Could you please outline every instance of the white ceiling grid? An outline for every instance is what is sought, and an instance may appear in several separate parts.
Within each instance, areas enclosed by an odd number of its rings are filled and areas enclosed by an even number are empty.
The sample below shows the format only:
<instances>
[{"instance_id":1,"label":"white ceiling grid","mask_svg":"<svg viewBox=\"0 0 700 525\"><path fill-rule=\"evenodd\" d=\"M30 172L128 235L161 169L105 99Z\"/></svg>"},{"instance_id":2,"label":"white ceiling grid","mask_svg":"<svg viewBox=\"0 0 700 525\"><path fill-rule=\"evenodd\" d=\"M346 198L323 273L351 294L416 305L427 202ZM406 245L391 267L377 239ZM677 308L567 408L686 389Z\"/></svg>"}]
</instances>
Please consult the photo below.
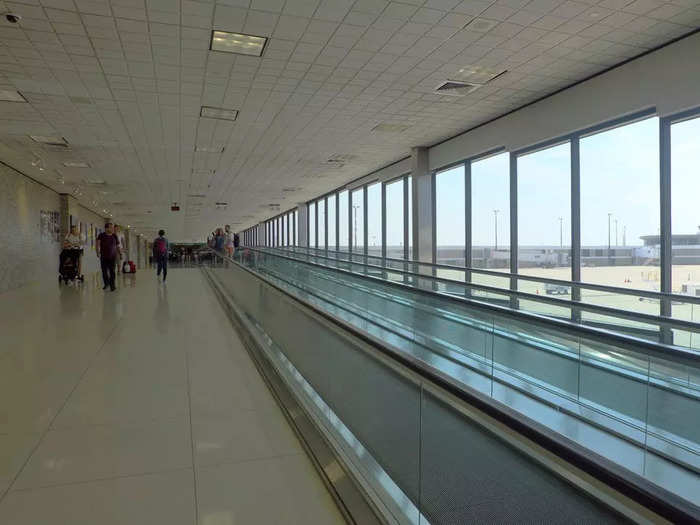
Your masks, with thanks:
<instances>
[{"instance_id":1,"label":"white ceiling grid","mask_svg":"<svg viewBox=\"0 0 700 525\"><path fill-rule=\"evenodd\" d=\"M0 102L0 158L60 191L71 191L89 206L104 210L142 230L167 226L173 238L199 238L217 223L228 222L242 228L268 216L271 203L287 208L407 155L411 146L434 143L700 27L700 0L218 0L22 0L18 2L0 1L0 10L22 14L20 25L0 21L0 88L21 90L30 104ZM467 65L509 72L463 98L434 94L435 87ZM262 58L208 51L212 29L270 37ZM70 151L54 151L30 141L28 134L64 136L70 144ZM198 117L202 105L239 110L236 122ZM404 125L403 132L371 131L380 123ZM64 160L88 161L91 168L64 168ZM343 167L326 163L333 154L347 158ZM38 155L47 169L38 173L30 161ZM224 149L223 153L195 152L195 146ZM184 211L169 212L169 204L180 201ZM215 202L228 202L226 209L216 209Z\"/></svg>"}]
</instances>

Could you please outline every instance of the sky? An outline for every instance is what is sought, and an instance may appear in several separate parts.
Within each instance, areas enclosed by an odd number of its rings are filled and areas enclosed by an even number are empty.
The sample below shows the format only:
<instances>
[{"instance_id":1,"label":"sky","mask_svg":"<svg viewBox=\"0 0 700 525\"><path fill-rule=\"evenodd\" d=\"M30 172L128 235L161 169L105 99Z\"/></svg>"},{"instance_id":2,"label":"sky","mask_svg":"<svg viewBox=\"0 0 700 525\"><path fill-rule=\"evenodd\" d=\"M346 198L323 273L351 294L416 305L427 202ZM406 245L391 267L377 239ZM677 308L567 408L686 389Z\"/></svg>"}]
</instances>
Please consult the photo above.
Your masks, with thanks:
<instances>
[{"instance_id":1,"label":"sky","mask_svg":"<svg viewBox=\"0 0 700 525\"><path fill-rule=\"evenodd\" d=\"M642 246L640 236L657 234L659 229L659 155L658 146L659 118L654 117L585 137L580 140L581 210L582 246L607 246L609 213L611 244L616 245L615 229L617 223L617 245L622 246L624 235L627 246ZM518 215L519 241L521 245L559 245L561 235L564 246L570 245L571 214L570 173L570 146L568 142L523 156L518 158ZM472 237L474 246L494 246L497 220L499 250L509 248L509 153L503 153L472 163ZM672 125L672 217L674 233L696 233L700 224L700 215L696 212L700 190L700 117ZM461 246L464 242L464 167L460 166L436 174L436 217L438 246ZM403 245L403 184L400 180L387 185L387 246ZM368 246L381 246L381 186L377 184L368 187ZM353 205L357 206L358 244L363 242L362 191L353 191ZM347 226L341 220L341 239L347 238ZM340 212L347 215L347 201L341 198Z\"/></svg>"}]
</instances>

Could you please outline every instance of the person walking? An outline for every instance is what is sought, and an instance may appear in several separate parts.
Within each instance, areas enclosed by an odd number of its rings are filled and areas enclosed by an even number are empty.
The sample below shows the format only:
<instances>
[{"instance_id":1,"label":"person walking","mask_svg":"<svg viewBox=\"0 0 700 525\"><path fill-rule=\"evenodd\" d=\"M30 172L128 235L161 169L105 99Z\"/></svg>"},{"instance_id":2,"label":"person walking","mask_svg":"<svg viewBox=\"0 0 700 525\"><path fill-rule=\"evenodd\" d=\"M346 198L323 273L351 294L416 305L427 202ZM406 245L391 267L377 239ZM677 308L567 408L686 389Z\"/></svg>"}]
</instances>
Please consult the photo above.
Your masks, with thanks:
<instances>
[{"instance_id":1,"label":"person walking","mask_svg":"<svg viewBox=\"0 0 700 525\"><path fill-rule=\"evenodd\" d=\"M121 249L118 238L114 232L114 224L108 221L105 225L105 231L99 234L96 245L97 256L100 260L103 279L104 284L103 291L109 286L112 292L116 289L115 282L115 268L117 260L121 253Z\"/></svg>"},{"instance_id":2,"label":"person walking","mask_svg":"<svg viewBox=\"0 0 700 525\"><path fill-rule=\"evenodd\" d=\"M157 265L157 278L159 278L162 271L163 274L163 283L165 283L167 275L167 267L168 259L169 243L165 235L165 231L161 229L158 233L158 237L153 241L153 255Z\"/></svg>"},{"instance_id":3,"label":"person walking","mask_svg":"<svg viewBox=\"0 0 700 525\"><path fill-rule=\"evenodd\" d=\"M216 230L215 245L215 250L218 252L223 252L225 243L225 238L223 230L221 228L217 228Z\"/></svg>"},{"instance_id":4,"label":"person walking","mask_svg":"<svg viewBox=\"0 0 700 525\"><path fill-rule=\"evenodd\" d=\"M224 243L227 255L232 258L234 249L234 242L233 235L230 225L225 225L224 238Z\"/></svg>"}]
</instances>

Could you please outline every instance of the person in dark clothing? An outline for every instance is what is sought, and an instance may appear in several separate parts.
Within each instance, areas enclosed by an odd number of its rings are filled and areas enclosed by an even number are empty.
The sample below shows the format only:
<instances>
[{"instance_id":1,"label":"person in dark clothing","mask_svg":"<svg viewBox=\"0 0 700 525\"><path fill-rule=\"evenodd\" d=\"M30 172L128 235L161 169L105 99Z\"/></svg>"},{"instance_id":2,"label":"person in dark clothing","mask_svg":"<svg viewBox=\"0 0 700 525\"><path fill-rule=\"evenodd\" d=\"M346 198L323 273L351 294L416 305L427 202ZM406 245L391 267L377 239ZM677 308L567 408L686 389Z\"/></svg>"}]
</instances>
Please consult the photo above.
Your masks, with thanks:
<instances>
[{"instance_id":1,"label":"person in dark clothing","mask_svg":"<svg viewBox=\"0 0 700 525\"><path fill-rule=\"evenodd\" d=\"M223 252L225 243L225 237L224 232L222 228L217 228L216 233L215 241L215 245L214 247L217 252Z\"/></svg>"},{"instance_id":2,"label":"person in dark clothing","mask_svg":"<svg viewBox=\"0 0 700 525\"><path fill-rule=\"evenodd\" d=\"M112 292L116 289L115 284L115 269L117 260L121 253L121 249L117 235L114 232L114 228L113 224L109 222L105 224L105 231L98 236L96 245L97 255L101 262L101 266L104 284L103 289L105 289L109 286Z\"/></svg>"},{"instance_id":3,"label":"person in dark clothing","mask_svg":"<svg viewBox=\"0 0 700 525\"><path fill-rule=\"evenodd\" d=\"M165 231L161 229L158 233L158 237L153 241L153 253L154 259L157 263L157 277L159 277L162 270L163 276L163 282L165 283L167 275L167 268L169 247L169 243L165 236Z\"/></svg>"}]
</instances>

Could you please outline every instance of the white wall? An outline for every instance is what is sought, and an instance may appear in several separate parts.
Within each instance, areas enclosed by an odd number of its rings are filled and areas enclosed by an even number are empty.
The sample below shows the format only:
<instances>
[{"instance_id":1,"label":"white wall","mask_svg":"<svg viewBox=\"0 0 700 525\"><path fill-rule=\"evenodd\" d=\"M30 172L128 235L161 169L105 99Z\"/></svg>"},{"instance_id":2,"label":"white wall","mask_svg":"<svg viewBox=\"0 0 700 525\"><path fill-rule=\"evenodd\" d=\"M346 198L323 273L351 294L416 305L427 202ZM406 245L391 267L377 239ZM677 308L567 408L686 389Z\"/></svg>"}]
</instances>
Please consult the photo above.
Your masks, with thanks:
<instances>
[{"instance_id":1,"label":"white wall","mask_svg":"<svg viewBox=\"0 0 700 525\"><path fill-rule=\"evenodd\" d=\"M501 118L429 148L429 165L431 170L477 155L501 146L512 151L645 109L655 107L659 116L665 116L700 105L700 32L686 38Z\"/></svg>"}]
</instances>

